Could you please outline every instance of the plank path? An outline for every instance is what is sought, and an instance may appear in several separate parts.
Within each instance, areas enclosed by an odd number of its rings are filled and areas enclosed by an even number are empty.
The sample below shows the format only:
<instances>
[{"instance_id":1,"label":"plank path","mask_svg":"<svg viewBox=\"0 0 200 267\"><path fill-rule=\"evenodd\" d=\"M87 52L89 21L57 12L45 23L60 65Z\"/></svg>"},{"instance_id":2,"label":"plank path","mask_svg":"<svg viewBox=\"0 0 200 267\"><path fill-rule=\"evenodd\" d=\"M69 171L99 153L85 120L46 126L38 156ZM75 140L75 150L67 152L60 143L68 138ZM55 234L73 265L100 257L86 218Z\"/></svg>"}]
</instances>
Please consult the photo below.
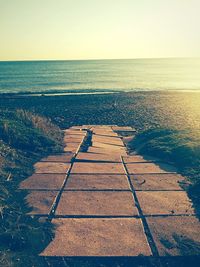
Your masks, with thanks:
<instances>
[{"instance_id":1,"label":"plank path","mask_svg":"<svg viewBox=\"0 0 200 267\"><path fill-rule=\"evenodd\" d=\"M155 160L146 159L139 155L128 155L125 143L127 136L135 135L135 130L129 127L107 126L100 125L92 126L79 126L64 130L64 153L53 155L43 159L35 165L35 173L30 177L22 182L20 188L28 190L27 203L33 208L29 215L45 217L51 221L55 229L55 236L46 248L41 252L41 256L50 257L95 256L156 256L163 256L200 255L200 225L195 213L191 202L182 186L185 182L183 177L179 175L173 167Z\"/></svg>"}]
</instances>

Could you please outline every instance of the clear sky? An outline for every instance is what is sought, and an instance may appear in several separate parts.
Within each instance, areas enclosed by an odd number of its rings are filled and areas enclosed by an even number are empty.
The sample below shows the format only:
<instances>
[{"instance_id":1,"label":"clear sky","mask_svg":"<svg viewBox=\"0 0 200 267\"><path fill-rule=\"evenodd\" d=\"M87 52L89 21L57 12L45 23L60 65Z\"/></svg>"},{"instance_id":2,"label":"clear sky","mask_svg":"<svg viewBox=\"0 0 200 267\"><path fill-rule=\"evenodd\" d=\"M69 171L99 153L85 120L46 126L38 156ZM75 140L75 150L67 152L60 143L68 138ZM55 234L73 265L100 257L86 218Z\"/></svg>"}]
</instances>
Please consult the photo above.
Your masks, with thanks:
<instances>
[{"instance_id":1,"label":"clear sky","mask_svg":"<svg viewBox=\"0 0 200 267\"><path fill-rule=\"evenodd\" d=\"M0 0L0 60L64 59L93 59L116 58L181 57L200 57L200 0Z\"/></svg>"}]
</instances>

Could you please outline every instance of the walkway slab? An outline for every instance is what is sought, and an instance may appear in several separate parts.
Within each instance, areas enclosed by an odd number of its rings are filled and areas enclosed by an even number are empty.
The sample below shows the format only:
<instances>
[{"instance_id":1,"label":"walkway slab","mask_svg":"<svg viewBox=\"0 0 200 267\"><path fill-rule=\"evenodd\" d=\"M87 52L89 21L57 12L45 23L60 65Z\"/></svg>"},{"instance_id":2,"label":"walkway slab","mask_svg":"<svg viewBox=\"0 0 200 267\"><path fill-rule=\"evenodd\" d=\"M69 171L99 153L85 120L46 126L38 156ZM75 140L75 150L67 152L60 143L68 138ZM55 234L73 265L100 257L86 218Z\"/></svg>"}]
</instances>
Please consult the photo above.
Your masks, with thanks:
<instances>
[{"instance_id":1,"label":"walkway slab","mask_svg":"<svg viewBox=\"0 0 200 267\"><path fill-rule=\"evenodd\" d=\"M172 217L161 217L147 218L147 222L156 244L160 255L163 256L191 256L200 254L200 224L198 219L194 217L183 217L185 216L178 217L174 216Z\"/></svg>"},{"instance_id":2,"label":"walkway slab","mask_svg":"<svg viewBox=\"0 0 200 267\"><path fill-rule=\"evenodd\" d=\"M166 164L158 164L160 165L153 163L127 163L126 166L128 170L129 174L139 174L150 173L148 174L157 173L168 173L175 172L175 169L170 166Z\"/></svg>"},{"instance_id":3,"label":"walkway slab","mask_svg":"<svg viewBox=\"0 0 200 267\"><path fill-rule=\"evenodd\" d=\"M100 161L104 162L108 161L106 162L114 162L121 163L121 159L120 155L112 154L102 154L86 152L87 153L79 152L77 156L76 155L76 160L87 161L95 161L93 162L99 161L100 163Z\"/></svg>"},{"instance_id":4,"label":"walkway slab","mask_svg":"<svg viewBox=\"0 0 200 267\"><path fill-rule=\"evenodd\" d=\"M67 163L71 162L71 160L74 156L74 154L72 153L61 153L63 154L58 154L49 156L45 158L41 159L41 161L46 162L60 162Z\"/></svg>"},{"instance_id":5,"label":"walkway slab","mask_svg":"<svg viewBox=\"0 0 200 267\"><path fill-rule=\"evenodd\" d=\"M124 145L123 141L119 138L113 137L109 137L101 136L93 135L92 140L92 142L97 142L105 144L114 145L120 146L124 147Z\"/></svg>"},{"instance_id":6,"label":"walkway slab","mask_svg":"<svg viewBox=\"0 0 200 267\"><path fill-rule=\"evenodd\" d=\"M20 185L20 189L32 189L37 190L35 189L42 190L57 190L61 189L63 183L65 179L66 174L33 174L33 175L26 179L27 180L22 181Z\"/></svg>"},{"instance_id":7,"label":"walkway slab","mask_svg":"<svg viewBox=\"0 0 200 267\"><path fill-rule=\"evenodd\" d=\"M139 155L135 155L133 156L127 156L123 157L124 163L137 163L144 162L144 163L149 161L143 158L145 157Z\"/></svg>"},{"instance_id":8,"label":"walkway slab","mask_svg":"<svg viewBox=\"0 0 200 267\"><path fill-rule=\"evenodd\" d=\"M61 198L56 211L56 215L86 215L90 216L94 215L103 216L127 216L138 215L137 209L135 206L133 198L131 192L104 192L96 191L94 192L90 191L66 191L62 193Z\"/></svg>"},{"instance_id":9,"label":"walkway slab","mask_svg":"<svg viewBox=\"0 0 200 267\"><path fill-rule=\"evenodd\" d=\"M123 146L114 145L101 143L99 142L92 142L92 146L101 148L108 149L111 151L117 151L115 150L122 151L120 150L125 151L125 147Z\"/></svg>"},{"instance_id":10,"label":"walkway slab","mask_svg":"<svg viewBox=\"0 0 200 267\"><path fill-rule=\"evenodd\" d=\"M111 150L108 148L103 148L91 146L91 147L88 148L88 152L92 153L105 154L110 154L114 155L113 154L121 156L121 155L125 155L124 156L128 154L126 153L125 149L123 150Z\"/></svg>"},{"instance_id":11,"label":"walkway slab","mask_svg":"<svg viewBox=\"0 0 200 267\"><path fill-rule=\"evenodd\" d=\"M151 255L150 249L147 243L143 230L142 224L140 219L131 218L133 219L54 219L53 223L56 229L54 240L49 245L41 254L43 256L140 256L142 255L147 256Z\"/></svg>"},{"instance_id":12,"label":"walkway slab","mask_svg":"<svg viewBox=\"0 0 200 267\"><path fill-rule=\"evenodd\" d=\"M176 169L166 164L160 163L157 159L145 158L139 155L128 155L125 144L134 136L135 130L130 127L121 127L109 125L89 125L87 126L76 126L64 131L64 153L49 156L43 159L35 165L35 173L20 184L20 188L29 190L26 199L27 207L29 204L29 215L35 215L52 220L55 227L55 234L52 241L41 255L58 259L53 257L87 256L152 256L157 256L155 252L156 247L161 256L172 255L178 256L187 255L200 255L200 225L196 218L192 204L185 191L179 185L185 179L176 173ZM83 128L90 129L92 145L88 148L87 152L79 152L80 145L87 133ZM60 264L55 259L55 266ZM130 181L134 187L131 191ZM156 246L155 250L152 245Z\"/></svg>"},{"instance_id":13,"label":"walkway slab","mask_svg":"<svg viewBox=\"0 0 200 267\"><path fill-rule=\"evenodd\" d=\"M186 215L194 214L194 209L192 208L192 204L185 191L156 191L152 192L144 191L139 191L137 192L136 192L140 205L144 215L160 215L164 214L173 215L181 214Z\"/></svg>"},{"instance_id":14,"label":"walkway slab","mask_svg":"<svg viewBox=\"0 0 200 267\"><path fill-rule=\"evenodd\" d=\"M66 173L68 170L70 166L70 163L61 163L55 162L57 163L53 162L39 162L34 165L35 171L35 173Z\"/></svg>"},{"instance_id":15,"label":"walkway slab","mask_svg":"<svg viewBox=\"0 0 200 267\"><path fill-rule=\"evenodd\" d=\"M71 149L76 149L76 151L79 147L81 143L82 142L78 142L74 143L66 143L65 149L66 148L70 150Z\"/></svg>"},{"instance_id":16,"label":"walkway slab","mask_svg":"<svg viewBox=\"0 0 200 267\"><path fill-rule=\"evenodd\" d=\"M64 144L73 143L81 143L83 141L84 137L85 136L80 136L80 138L77 134L76 136L68 136L64 137Z\"/></svg>"},{"instance_id":17,"label":"walkway slab","mask_svg":"<svg viewBox=\"0 0 200 267\"><path fill-rule=\"evenodd\" d=\"M89 175L79 174L70 174L70 175L67 181L67 185L66 185L65 189L90 189L88 190L96 189L107 190L105 189L120 190L118 189L125 190L130 190L130 189L126 175L106 175L98 174L94 175L90 174Z\"/></svg>"},{"instance_id":18,"label":"walkway slab","mask_svg":"<svg viewBox=\"0 0 200 267\"><path fill-rule=\"evenodd\" d=\"M120 163L99 163L81 162L75 162L72 168L71 172L72 174L79 173L89 173L96 174L100 173L105 174L125 174L125 172L122 164Z\"/></svg>"},{"instance_id":19,"label":"walkway slab","mask_svg":"<svg viewBox=\"0 0 200 267\"><path fill-rule=\"evenodd\" d=\"M64 146L64 152L71 153L72 153L76 154L78 149L79 148L66 146L65 148Z\"/></svg>"},{"instance_id":20,"label":"walkway slab","mask_svg":"<svg viewBox=\"0 0 200 267\"><path fill-rule=\"evenodd\" d=\"M180 182L184 180L184 179L181 175L175 174L144 174L146 175L141 174L139 175L130 175L131 181L133 185L135 190L144 190L142 191L149 190L183 190L180 185Z\"/></svg>"},{"instance_id":21,"label":"walkway slab","mask_svg":"<svg viewBox=\"0 0 200 267\"><path fill-rule=\"evenodd\" d=\"M75 136L76 135L80 135L85 136L87 132L86 131L82 131L71 129L73 130L70 129L66 129L68 130L64 130L64 134L65 136L70 135L74 135Z\"/></svg>"},{"instance_id":22,"label":"walkway slab","mask_svg":"<svg viewBox=\"0 0 200 267\"><path fill-rule=\"evenodd\" d=\"M80 130L84 130L84 131L89 129L92 128L88 125L82 125L80 126L73 126L69 129Z\"/></svg>"},{"instance_id":23,"label":"walkway slab","mask_svg":"<svg viewBox=\"0 0 200 267\"><path fill-rule=\"evenodd\" d=\"M114 137L118 137L118 134L112 131L107 131L109 130L106 131L102 129L103 130L99 129L96 129L98 130L93 130L93 134L96 135L107 136Z\"/></svg>"},{"instance_id":24,"label":"walkway slab","mask_svg":"<svg viewBox=\"0 0 200 267\"><path fill-rule=\"evenodd\" d=\"M57 192L55 191L32 191L27 195L26 200L27 204L31 207L32 210L29 213L29 214L34 215L48 215L50 211L57 194Z\"/></svg>"}]
</instances>

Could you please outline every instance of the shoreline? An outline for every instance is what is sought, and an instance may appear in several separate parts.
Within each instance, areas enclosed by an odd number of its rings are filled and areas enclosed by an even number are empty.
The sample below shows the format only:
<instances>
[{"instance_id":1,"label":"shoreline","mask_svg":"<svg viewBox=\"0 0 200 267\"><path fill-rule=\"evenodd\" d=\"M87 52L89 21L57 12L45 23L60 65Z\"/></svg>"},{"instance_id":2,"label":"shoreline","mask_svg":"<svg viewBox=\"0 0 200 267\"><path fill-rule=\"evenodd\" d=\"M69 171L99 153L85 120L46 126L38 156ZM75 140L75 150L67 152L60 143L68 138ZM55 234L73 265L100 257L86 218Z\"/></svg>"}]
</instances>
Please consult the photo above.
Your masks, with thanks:
<instances>
[{"instance_id":1,"label":"shoreline","mask_svg":"<svg viewBox=\"0 0 200 267\"><path fill-rule=\"evenodd\" d=\"M14 93L0 92L0 98L15 98L36 97L44 97L53 96L51 97L58 96L71 96L92 95L105 95L116 94L120 94L149 93L196 93L200 93L200 89L190 89L192 90L186 89L166 89L168 90L160 89L136 89L134 90L104 90L99 91L97 90L79 90L75 92L71 90L67 91L48 91L40 92L42 91L36 92L16 92Z\"/></svg>"}]
</instances>

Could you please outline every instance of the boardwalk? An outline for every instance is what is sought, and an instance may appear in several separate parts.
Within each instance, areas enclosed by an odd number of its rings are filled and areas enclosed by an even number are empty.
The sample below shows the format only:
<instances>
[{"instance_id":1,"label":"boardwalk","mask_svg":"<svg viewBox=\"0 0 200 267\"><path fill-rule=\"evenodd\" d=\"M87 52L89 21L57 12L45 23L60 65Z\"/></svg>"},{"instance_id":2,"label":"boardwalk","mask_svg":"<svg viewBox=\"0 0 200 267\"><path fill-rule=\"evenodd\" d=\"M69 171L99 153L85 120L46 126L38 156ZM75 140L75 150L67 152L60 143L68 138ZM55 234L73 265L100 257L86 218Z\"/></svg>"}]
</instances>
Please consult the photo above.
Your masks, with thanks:
<instances>
[{"instance_id":1,"label":"boardwalk","mask_svg":"<svg viewBox=\"0 0 200 267\"><path fill-rule=\"evenodd\" d=\"M21 183L21 189L30 190L26 200L32 208L30 215L41 216L50 219L55 228L55 237L40 255L45 257L94 256L162 256L199 255L200 227L190 200L181 185L184 181L183 177L177 174L175 169L168 165L152 160L148 160L139 155L128 155L123 141L126 135L134 135L134 130L128 127L108 126L83 126L81 127L73 127L64 131L64 138L65 148L62 154L50 156L35 164L35 173L30 177Z\"/></svg>"}]
</instances>

